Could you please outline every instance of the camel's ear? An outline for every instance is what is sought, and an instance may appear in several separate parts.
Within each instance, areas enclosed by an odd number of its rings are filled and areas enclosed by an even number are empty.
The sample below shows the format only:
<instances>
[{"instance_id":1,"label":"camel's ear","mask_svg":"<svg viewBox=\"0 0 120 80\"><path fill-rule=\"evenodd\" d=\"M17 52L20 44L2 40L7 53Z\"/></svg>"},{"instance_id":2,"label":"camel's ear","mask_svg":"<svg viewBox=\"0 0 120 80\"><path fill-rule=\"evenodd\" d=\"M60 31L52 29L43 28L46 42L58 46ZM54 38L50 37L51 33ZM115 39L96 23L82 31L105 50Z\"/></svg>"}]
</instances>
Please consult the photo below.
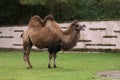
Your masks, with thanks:
<instances>
[{"instance_id":1,"label":"camel's ear","mask_svg":"<svg viewBox=\"0 0 120 80\"><path fill-rule=\"evenodd\" d=\"M78 24L78 20L75 20L71 23L73 27L77 22Z\"/></svg>"},{"instance_id":2,"label":"camel's ear","mask_svg":"<svg viewBox=\"0 0 120 80\"><path fill-rule=\"evenodd\" d=\"M23 34L23 33L19 36L22 38Z\"/></svg>"}]
</instances>

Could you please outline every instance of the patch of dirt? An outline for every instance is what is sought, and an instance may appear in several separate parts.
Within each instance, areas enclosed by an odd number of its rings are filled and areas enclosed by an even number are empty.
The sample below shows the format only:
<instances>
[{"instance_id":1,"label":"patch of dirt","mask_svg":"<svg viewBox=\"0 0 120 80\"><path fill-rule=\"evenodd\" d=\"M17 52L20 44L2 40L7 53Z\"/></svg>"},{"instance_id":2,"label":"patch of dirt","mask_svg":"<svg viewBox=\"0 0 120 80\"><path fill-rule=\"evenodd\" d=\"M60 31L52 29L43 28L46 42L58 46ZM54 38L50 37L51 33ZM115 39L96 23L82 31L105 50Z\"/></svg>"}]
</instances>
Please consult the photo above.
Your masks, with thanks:
<instances>
[{"instance_id":1,"label":"patch of dirt","mask_svg":"<svg viewBox=\"0 0 120 80\"><path fill-rule=\"evenodd\" d=\"M96 78L92 80L120 80L120 71L116 71L118 70L114 71L106 71L97 73L97 76L100 78Z\"/></svg>"}]
</instances>

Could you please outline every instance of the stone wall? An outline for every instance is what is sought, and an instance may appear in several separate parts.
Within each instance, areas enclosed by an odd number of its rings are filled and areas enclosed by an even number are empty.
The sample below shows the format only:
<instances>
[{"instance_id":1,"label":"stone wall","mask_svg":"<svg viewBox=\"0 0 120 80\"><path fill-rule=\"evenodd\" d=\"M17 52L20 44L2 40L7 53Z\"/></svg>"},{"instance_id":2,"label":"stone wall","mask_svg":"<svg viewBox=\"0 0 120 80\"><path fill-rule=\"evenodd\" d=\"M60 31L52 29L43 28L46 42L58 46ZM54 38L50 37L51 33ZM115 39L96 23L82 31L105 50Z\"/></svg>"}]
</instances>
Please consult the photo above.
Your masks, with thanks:
<instances>
[{"instance_id":1,"label":"stone wall","mask_svg":"<svg viewBox=\"0 0 120 80\"><path fill-rule=\"evenodd\" d=\"M92 49L97 50L119 50L120 48L120 21L96 21L92 22L80 22L81 25L84 24L86 25L86 29L85 31L81 31L80 33L81 35L80 39L77 44L73 49L74 50L84 50L82 49L88 50ZM26 26L16 26L12 27L0 27L0 48L3 49L22 49L22 41L20 37L21 33L28 27ZM59 24L63 30L64 30L71 24L69 23L61 23L63 24ZM38 49L34 47L33 47L33 49Z\"/></svg>"}]
</instances>

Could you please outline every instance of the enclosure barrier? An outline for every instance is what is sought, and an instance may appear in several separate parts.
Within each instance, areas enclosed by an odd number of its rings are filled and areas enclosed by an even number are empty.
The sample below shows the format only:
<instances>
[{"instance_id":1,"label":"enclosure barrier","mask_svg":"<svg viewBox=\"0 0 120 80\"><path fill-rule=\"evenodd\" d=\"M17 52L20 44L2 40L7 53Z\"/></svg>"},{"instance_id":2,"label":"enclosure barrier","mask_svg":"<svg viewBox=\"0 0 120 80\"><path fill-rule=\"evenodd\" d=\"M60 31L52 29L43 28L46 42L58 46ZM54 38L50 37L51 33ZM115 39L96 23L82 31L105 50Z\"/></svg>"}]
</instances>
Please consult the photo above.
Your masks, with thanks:
<instances>
[{"instance_id":1,"label":"enclosure barrier","mask_svg":"<svg viewBox=\"0 0 120 80\"><path fill-rule=\"evenodd\" d=\"M86 25L86 27L85 31L81 31L80 34L81 34L80 39L77 44L72 50L80 50L78 51L87 50L105 50L107 51L112 50L117 51L115 50L119 51L120 49L120 21L95 21L91 22L79 22L81 25L84 24ZM28 26L14 26L12 27L0 27L0 47L1 51L3 49L12 49L21 50L22 48L22 41L20 37L23 32L27 27ZM63 24L59 24L62 29L64 30L71 24L69 23L61 23ZM37 48L33 46L34 47L32 48L37 50Z\"/></svg>"}]
</instances>

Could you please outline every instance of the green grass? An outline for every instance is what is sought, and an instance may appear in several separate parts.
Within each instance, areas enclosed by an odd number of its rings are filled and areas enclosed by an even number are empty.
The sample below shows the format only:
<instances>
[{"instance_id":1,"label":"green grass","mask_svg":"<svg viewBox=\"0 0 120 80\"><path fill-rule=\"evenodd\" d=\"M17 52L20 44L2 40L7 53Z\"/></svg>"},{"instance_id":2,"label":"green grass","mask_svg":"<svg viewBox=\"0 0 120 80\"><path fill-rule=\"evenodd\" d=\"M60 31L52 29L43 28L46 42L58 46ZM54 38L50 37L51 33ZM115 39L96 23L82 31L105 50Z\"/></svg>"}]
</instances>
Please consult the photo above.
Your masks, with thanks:
<instances>
[{"instance_id":1,"label":"green grass","mask_svg":"<svg viewBox=\"0 0 120 80\"><path fill-rule=\"evenodd\" d=\"M48 69L47 66L48 60L48 56L47 52L31 52L31 59L30 59L33 66L33 69L27 70L25 64L23 60L23 53L21 52L15 52L9 51L11 52L4 51L0 51L0 80L93 80L93 78L96 78L96 73L98 72L110 70L120 70L120 54L118 53L97 53L87 54L83 53L77 54L80 52L74 53L66 54L58 53L57 62L57 64L58 68L54 68ZM37 54L40 53L42 54Z\"/></svg>"}]
</instances>

